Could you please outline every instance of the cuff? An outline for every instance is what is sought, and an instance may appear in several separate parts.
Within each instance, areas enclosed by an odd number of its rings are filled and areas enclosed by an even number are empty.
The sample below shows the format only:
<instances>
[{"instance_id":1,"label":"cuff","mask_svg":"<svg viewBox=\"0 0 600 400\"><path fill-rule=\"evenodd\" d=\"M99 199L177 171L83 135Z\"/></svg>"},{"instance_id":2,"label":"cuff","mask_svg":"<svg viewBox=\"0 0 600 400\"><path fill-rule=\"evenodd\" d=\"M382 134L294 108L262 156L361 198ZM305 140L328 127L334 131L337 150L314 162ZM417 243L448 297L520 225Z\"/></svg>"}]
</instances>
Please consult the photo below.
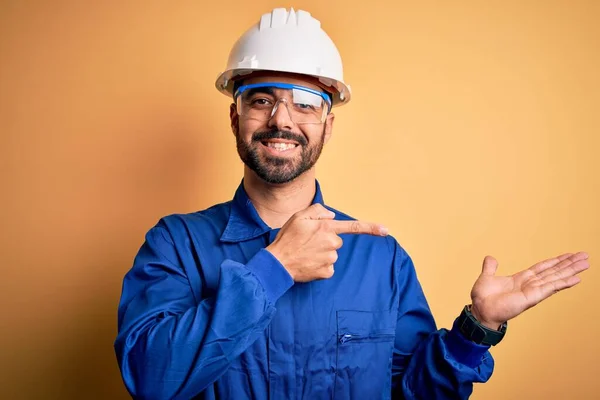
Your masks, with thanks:
<instances>
[{"instance_id":1,"label":"cuff","mask_svg":"<svg viewBox=\"0 0 600 400\"><path fill-rule=\"evenodd\" d=\"M262 249L246 264L246 268L250 270L257 278L260 283L263 287L270 302L274 304L289 288L293 286L294 282L291 276L279 261L267 249Z\"/></svg>"},{"instance_id":2,"label":"cuff","mask_svg":"<svg viewBox=\"0 0 600 400\"><path fill-rule=\"evenodd\" d=\"M458 319L456 319L451 330L447 334L445 338L446 346L448 351L455 360L469 367L474 368L480 365L483 357L490 347L491 346L477 344L465 338L460 331L457 323Z\"/></svg>"}]
</instances>

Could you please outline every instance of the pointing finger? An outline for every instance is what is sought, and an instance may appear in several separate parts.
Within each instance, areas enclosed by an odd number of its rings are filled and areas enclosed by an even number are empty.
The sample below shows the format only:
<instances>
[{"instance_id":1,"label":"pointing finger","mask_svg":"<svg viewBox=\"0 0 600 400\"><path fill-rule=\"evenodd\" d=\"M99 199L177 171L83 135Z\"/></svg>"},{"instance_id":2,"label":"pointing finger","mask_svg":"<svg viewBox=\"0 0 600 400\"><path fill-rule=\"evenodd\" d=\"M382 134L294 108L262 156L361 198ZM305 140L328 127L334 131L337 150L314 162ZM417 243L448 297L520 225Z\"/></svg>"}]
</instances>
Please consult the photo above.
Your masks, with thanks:
<instances>
[{"instance_id":1,"label":"pointing finger","mask_svg":"<svg viewBox=\"0 0 600 400\"><path fill-rule=\"evenodd\" d=\"M366 234L378 236L386 236L388 233L388 229L381 225L373 223L358 221L332 221L328 224L333 230L337 234L342 234L346 233L353 234Z\"/></svg>"}]
</instances>

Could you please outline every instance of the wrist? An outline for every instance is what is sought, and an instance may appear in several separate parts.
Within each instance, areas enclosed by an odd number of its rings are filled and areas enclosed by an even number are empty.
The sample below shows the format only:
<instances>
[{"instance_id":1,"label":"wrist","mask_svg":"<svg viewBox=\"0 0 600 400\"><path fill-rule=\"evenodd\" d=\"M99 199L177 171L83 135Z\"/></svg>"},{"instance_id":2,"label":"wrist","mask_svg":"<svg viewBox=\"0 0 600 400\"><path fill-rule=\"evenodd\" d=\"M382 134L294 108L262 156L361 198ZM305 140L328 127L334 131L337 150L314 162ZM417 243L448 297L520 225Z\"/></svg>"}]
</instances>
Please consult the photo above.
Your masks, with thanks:
<instances>
[{"instance_id":1,"label":"wrist","mask_svg":"<svg viewBox=\"0 0 600 400\"><path fill-rule=\"evenodd\" d=\"M277 245L275 241L273 243L266 247L265 250L269 252L279 262L292 278L294 281L296 280L294 274L287 267L287 263L279 250Z\"/></svg>"},{"instance_id":2,"label":"wrist","mask_svg":"<svg viewBox=\"0 0 600 400\"><path fill-rule=\"evenodd\" d=\"M504 322L505 321L496 322L498 321L488 321L483 318L476 307L472 304L469 308L469 309L474 318L482 325L489 329L494 330L498 330L500 329Z\"/></svg>"},{"instance_id":3,"label":"wrist","mask_svg":"<svg viewBox=\"0 0 600 400\"><path fill-rule=\"evenodd\" d=\"M495 326L492 328L486 326L476 319L471 310L472 306L465 306L462 313L455 322L458 329L466 339L478 344L489 345L497 345L503 338L507 329L507 324L503 323L499 326Z\"/></svg>"},{"instance_id":4,"label":"wrist","mask_svg":"<svg viewBox=\"0 0 600 400\"><path fill-rule=\"evenodd\" d=\"M287 271L282 266L280 262L266 249L262 249L249 260L246 264L246 268L252 272L264 289L268 300L273 304L291 287L293 286L294 282L292 278Z\"/></svg>"}]
</instances>

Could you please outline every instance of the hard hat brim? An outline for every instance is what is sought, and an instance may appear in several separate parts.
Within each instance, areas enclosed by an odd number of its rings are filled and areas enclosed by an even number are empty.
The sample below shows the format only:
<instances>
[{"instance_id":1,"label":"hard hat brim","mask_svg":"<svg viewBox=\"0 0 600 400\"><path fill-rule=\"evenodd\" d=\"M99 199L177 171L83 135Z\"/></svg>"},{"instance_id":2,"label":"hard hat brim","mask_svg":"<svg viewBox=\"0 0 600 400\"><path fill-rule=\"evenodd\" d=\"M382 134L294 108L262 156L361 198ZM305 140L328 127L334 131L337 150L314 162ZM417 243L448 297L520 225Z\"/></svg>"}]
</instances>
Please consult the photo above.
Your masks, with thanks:
<instances>
[{"instance_id":1,"label":"hard hat brim","mask_svg":"<svg viewBox=\"0 0 600 400\"><path fill-rule=\"evenodd\" d=\"M294 71L289 71L262 69L232 69L219 74L215 83L215 87L222 93L229 97L233 98L234 85L237 80L249 77L254 73L260 73L289 74L300 77L304 76L313 78L322 84L323 89L326 90L332 94L332 106L334 107L347 104L351 98L351 91L349 85L335 79L321 76L301 73Z\"/></svg>"}]
</instances>

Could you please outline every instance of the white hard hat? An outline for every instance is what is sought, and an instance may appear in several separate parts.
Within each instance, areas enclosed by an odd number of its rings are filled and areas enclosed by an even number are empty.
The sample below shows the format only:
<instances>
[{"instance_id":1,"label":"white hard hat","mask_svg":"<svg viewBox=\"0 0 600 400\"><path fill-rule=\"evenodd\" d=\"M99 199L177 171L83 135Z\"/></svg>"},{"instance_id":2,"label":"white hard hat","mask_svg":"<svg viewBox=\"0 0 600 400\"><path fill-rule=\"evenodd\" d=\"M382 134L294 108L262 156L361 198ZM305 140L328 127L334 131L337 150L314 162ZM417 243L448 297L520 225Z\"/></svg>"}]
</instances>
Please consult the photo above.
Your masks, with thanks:
<instances>
[{"instance_id":1,"label":"white hard hat","mask_svg":"<svg viewBox=\"0 0 600 400\"><path fill-rule=\"evenodd\" d=\"M218 90L227 95L232 96L235 77L249 74L255 71L267 71L288 72L312 76L318 78L321 83L331 88L334 106L348 103L351 97L350 86L344 83L343 76L343 69L341 57L334 43L321 27L320 21L312 17L309 12L300 10L296 12L292 8L289 12L284 8L276 8L271 13L267 13L262 16L259 22L246 31L237 41L230 52L225 72L221 73L217 79L215 84Z\"/></svg>"}]
</instances>

